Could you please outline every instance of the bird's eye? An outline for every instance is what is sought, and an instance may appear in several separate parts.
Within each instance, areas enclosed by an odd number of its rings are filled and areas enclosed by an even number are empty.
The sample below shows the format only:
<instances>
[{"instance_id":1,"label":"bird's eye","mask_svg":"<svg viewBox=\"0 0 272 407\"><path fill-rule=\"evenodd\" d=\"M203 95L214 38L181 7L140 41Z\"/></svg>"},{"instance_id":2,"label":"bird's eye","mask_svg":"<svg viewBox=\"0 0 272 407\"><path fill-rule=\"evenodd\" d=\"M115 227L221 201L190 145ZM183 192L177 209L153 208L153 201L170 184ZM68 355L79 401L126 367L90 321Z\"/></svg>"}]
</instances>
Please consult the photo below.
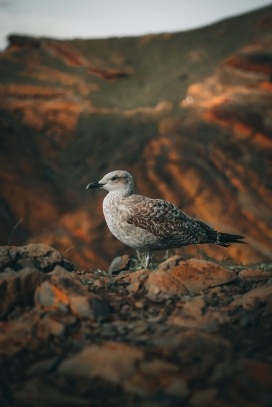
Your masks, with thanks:
<instances>
[{"instance_id":1,"label":"bird's eye","mask_svg":"<svg viewBox=\"0 0 272 407\"><path fill-rule=\"evenodd\" d=\"M117 179L117 177L115 176L111 178L112 181L116 181Z\"/></svg>"}]
</instances>

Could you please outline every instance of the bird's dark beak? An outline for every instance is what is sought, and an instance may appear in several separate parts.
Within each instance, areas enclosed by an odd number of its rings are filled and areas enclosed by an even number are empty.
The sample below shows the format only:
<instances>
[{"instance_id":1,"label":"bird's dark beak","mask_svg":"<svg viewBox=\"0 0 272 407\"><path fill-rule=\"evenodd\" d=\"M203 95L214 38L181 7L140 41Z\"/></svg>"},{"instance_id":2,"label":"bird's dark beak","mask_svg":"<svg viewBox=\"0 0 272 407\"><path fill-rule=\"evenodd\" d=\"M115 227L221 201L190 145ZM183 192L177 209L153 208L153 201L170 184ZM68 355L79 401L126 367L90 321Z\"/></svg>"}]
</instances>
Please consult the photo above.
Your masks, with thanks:
<instances>
[{"instance_id":1,"label":"bird's dark beak","mask_svg":"<svg viewBox=\"0 0 272 407\"><path fill-rule=\"evenodd\" d=\"M88 184L86 188L87 189L93 189L103 187L104 184L102 184L98 182L94 182L89 184Z\"/></svg>"}]
</instances>

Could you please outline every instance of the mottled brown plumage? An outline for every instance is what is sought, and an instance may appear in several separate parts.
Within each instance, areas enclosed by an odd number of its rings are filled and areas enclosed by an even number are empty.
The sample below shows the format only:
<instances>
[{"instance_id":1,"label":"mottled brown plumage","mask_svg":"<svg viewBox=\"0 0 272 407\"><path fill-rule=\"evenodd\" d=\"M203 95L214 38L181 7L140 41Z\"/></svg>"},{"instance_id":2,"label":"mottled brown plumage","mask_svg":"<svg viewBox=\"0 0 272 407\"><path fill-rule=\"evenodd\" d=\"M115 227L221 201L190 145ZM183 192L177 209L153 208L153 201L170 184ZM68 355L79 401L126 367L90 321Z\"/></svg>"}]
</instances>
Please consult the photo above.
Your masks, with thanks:
<instances>
[{"instance_id":1,"label":"mottled brown plumage","mask_svg":"<svg viewBox=\"0 0 272 407\"><path fill-rule=\"evenodd\" d=\"M149 250L160 250L179 247L191 244L214 244L227 247L234 243L242 243L243 236L221 233L202 222L191 218L170 202L158 199L153 199L134 194L134 184L132 176L128 173L124 171L115 171L103 177L101 181L90 184L86 188L102 188L108 190L109 194L105 198L103 204L103 209L106 221L111 232L121 241L131 247L147 252L147 264L148 266Z\"/></svg>"}]
</instances>

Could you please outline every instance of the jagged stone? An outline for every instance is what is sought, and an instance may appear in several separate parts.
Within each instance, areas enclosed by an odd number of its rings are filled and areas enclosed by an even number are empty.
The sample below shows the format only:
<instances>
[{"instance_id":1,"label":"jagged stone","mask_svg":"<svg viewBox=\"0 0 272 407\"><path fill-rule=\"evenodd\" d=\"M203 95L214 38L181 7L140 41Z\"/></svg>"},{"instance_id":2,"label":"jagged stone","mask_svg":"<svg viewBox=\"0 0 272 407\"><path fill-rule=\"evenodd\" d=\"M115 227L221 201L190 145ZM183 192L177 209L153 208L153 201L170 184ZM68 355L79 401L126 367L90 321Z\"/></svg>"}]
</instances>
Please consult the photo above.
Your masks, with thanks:
<instances>
[{"instance_id":1,"label":"jagged stone","mask_svg":"<svg viewBox=\"0 0 272 407\"><path fill-rule=\"evenodd\" d=\"M97 288L93 285L98 273L88 272L80 277L58 266L51 272L43 273L35 268L16 271L9 267L9 271L0 274L16 295L16 303L9 307L0 326L0 360L1 368L0 404L19 406L58 406L89 405L97 401L99 405L138 406L178 406L182 405L227 407L224 394L231 394L233 407L239 407L251 400L253 405L270 406L271 372L268 355L271 347L270 322L272 299L271 282L249 281L244 278L236 278L228 284L202 289L197 294L188 292L182 296L162 293L169 299L156 304L147 298L144 285L154 272L150 270L124 271L112 277L99 273L102 286L99 296L95 294ZM177 256L158 266L162 273L161 282L167 281L166 274L179 278L183 275L186 286L195 288L195 275L197 290L203 278L203 285L210 284L206 271L182 260ZM20 291L31 290L26 302L20 300ZM181 264L189 264L188 271L180 275L175 269L182 269ZM213 282L223 275L217 269L213 276ZM42 278L41 284L34 276ZM10 298L6 291L5 299Z\"/></svg>"},{"instance_id":2,"label":"jagged stone","mask_svg":"<svg viewBox=\"0 0 272 407\"><path fill-rule=\"evenodd\" d=\"M67 271L72 271L75 269L71 263L64 259L62 255L56 250L49 246L44 244L39 243L37 244L31 244L24 246L19 247L11 246L4 246L0 247L0 271L4 271L8 267L12 268L16 271L20 270L26 267L33 268L45 272L49 272L53 270L57 265L64 267Z\"/></svg>"},{"instance_id":3,"label":"jagged stone","mask_svg":"<svg viewBox=\"0 0 272 407\"><path fill-rule=\"evenodd\" d=\"M122 271L127 270L129 269L130 261L130 256L128 255L123 255L115 258L112 262L109 268L108 274L110 275L117 274Z\"/></svg>"},{"instance_id":4,"label":"jagged stone","mask_svg":"<svg viewBox=\"0 0 272 407\"><path fill-rule=\"evenodd\" d=\"M53 308L58 309L64 312L71 312L79 317L86 317L96 319L106 319L109 312L109 308L107 303L94 294L89 292L86 286L84 286L75 274L69 273L61 267L57 266L54 271L48 274L50 278L38 287L35 293L35 304L44 308L47 309Z\"/></svg>"},{"instance_id":5,"label":"jagged stone","mask_svg":"<svg viewBox=\"0 0 272 407\"><path fill-rule=\"evenodd\" d=\"M14 308L15 305L26 306L33 305L33 301L34 293L37 287L48 277L43 273L32 268L26 268L18 272L11 272L11 271L0 273L0 290L1 294L0 299L0 317L3 317Z\"/></svg>"},{"instance_id":6,"label":"jagged stone","mask_svg":"<svg viewBox=\"0 0 272 407\"><path fill-rule=\"evenodd\" d=\"M132 273L130 273L125 276L124 277L123 282L129 283L128 284L126 288L127 291L135 293L138 292L139 288L144 285L145 282L151 272L151 270L144 269L140 269Z\"/></svg>"}]
</instances>

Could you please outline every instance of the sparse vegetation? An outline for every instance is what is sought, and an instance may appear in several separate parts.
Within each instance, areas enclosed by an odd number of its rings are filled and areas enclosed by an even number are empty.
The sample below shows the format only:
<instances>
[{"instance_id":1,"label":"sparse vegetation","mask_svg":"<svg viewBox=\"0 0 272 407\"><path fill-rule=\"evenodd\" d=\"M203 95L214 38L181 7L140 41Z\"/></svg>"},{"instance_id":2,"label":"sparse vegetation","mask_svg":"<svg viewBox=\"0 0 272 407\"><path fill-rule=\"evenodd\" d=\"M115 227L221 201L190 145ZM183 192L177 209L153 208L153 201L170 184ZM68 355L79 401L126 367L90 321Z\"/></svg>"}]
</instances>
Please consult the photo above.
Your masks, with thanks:
<instances>
[{"instance_id":1,"label":"sparse vegetation","mask_svg":"<svg viewBox=\"0 0 272 407\"><path fill-rule=\"evenodd\" d=\"M136 258L132 258L131 261L135 265L129 267L130 271L134 271L145 268L145 253L141 253L140 251L136 250ZM151 258L149 268L153 270L157 268L158 264L158 263L155 258L155 255L153 254L152 253Z\"/></svg>"},{"instance_id":2,"label":"sparse vegetation","mask_svg":"<svg viewBox=\"0 0 272 407\"><path fill-rule=\"evenodd\" d=\"M11 239L15 231L19 225L23 220L24 219L20 219L15 225L10 235L8 240L7 245L8 246L10 245Z\"/></svg>"}]
</instances>

